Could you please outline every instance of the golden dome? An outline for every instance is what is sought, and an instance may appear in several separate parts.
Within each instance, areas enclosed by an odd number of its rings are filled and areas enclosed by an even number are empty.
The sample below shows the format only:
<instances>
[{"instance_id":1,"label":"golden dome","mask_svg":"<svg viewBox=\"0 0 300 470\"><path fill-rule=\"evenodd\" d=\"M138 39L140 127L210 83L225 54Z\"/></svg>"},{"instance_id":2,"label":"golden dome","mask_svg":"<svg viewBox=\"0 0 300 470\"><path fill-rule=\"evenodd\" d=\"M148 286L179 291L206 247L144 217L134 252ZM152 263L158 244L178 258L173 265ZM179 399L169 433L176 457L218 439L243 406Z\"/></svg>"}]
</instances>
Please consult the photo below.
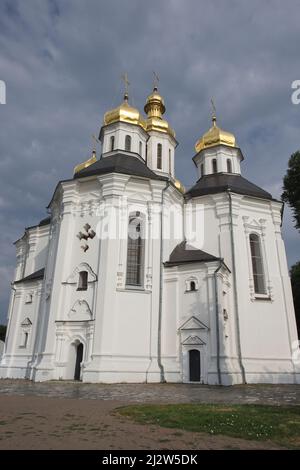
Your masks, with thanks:
<instances>
[{"instance_id":1,"label":"golden dome","mask_svg":"<svg viewBox=\"0 0 300 470\"><path fill-rule=\"evenodd\" d=\"M96 151L95 150L92 152L92 156L87 160L75 166L74 170L74 174L75 174L91 165L97 161L96 155Z\"/></svg>"},{"instance_id":2,"label":"golden dome","mask_svg":"<svg viewBox=\"0 0 300 470\"><path fill-rule=\"evenodd\" d=\"M177 189L181 192L183 193L185 192L185 188L183 184L179 181L181 180L175 179L174 184Z\"/></svg>"},{"instance_id":3,"label":"golden dome","mask_svg":"<svg viewBox=\"0 0 300 470\"><path fill-rule=\"evenodd\" d=\"M219 128L216 124L216 118L214 115L212 119L213 124L211 128L197 141L195 145L195 149L197 153L204 149L218 145L224 145L232 147L236 147L236 141L234 135Z\"/></svg>"},{"instance_id":4,"label":"golden dome","mask_svg":"<svg viewBox=\"0 0 300 470\"><path fill-rule=\"evenodd\" d=\"M158 92L157 87L155 86L152 93L148 96L145 104L144 109L148 117L145 122L146 126L146 131L152 131L152 130L160 132L168 133L175 138L175 133L166 120L163 119L162 116L165 112L165 106L164 101L162 97Z\"/></svg>"},{"instance_id":5,"label":"golden dome","mask_svg":"<svg viewBox=\"0 0 300 470\"><path fill-rule=\"evenodd\" d=\"M106 112L104 116L104 125L112 124L112 123L121 121L137 125L139 125L145 129L145 123L137 109L129 105L128 100L128 95L126 92L124 95L124 100L122 104L116 108L113 109Z\"/></svg>"},{"instance_id":6,"label":"golden dome","mask_svg":"<svg viewBox=\"0 0 300 470\"><path fill-rule=\"evenodd\" d=\"M153 91L147 98L146 103L144 109L147 114L152 117L153 116L160 117L160 119L163 113L164 115L165 109L164 101L162 97L158 92L157 87L154 87Z\"/></svg>"}]
</instances>

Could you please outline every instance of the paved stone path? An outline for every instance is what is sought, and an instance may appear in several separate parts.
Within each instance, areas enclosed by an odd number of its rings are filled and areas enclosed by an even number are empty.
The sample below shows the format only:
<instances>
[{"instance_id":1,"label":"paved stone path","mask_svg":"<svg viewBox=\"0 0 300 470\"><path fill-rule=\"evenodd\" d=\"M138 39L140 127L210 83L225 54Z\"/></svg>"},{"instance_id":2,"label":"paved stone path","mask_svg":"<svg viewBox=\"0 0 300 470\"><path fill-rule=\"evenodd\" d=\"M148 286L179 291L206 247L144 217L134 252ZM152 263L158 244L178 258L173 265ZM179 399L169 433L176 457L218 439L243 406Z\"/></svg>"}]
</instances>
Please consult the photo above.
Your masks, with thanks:
<instances>
[{"instance_id":1,"label":"paved stone path","mask_svg":"<svg viewBox=\"0 0 300 470\"><path fill-rule=\"evenodd\" d=\"M181 384L89 384L77 382L54 382L35 383L23 380L7 380L0 380L0 395L33 396L59 398L88 399L95 400L120 401L124 403L234 403L268 404L273 405L300 405L300 385L238 385L230 387L223 387L203 385Z\"/></svg>"}]
</instances>

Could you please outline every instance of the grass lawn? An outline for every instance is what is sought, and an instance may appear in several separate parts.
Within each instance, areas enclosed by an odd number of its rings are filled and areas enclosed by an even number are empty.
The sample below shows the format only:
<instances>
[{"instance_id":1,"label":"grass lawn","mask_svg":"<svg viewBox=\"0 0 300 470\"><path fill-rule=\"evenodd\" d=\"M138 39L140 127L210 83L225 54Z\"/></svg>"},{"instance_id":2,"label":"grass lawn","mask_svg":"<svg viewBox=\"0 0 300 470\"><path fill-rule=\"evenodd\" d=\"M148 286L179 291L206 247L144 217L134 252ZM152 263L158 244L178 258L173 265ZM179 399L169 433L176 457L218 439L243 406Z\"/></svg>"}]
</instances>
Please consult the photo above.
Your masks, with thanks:
<instances>
[{"instance_id":1,"label":"grass lawn","mask_svg":"<svg viewBox=\"0 0 300 470\"><path fill-rule=\"evenodd\" d=\"M154 424L164 427L196 432L202 432L214 435L223 435L254 440L269 440L287 447L300 448L300 406L275 406L253 405L199 404L174 404L172 405L139 405L122 407L117 410L123 416L128 417L141 424Z\"/></svg>"}]
</instances>

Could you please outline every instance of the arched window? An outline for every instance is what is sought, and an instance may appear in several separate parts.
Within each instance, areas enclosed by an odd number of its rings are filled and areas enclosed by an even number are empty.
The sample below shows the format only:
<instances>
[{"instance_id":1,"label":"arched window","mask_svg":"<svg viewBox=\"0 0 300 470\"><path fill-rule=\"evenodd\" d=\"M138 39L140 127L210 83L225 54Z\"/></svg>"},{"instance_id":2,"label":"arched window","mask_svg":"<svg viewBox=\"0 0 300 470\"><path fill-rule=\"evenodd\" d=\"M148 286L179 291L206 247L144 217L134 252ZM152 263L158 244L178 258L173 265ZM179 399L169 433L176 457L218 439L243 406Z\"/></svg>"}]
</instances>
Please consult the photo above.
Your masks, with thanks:
<instances>
[{"instance_id":1,"label":"arched window","mask_svg":"<svg viewBox=\"0 0 300 470\"><path fill-rule=\"evenodd\" d=\"M228 173L232 173L232 163L230 159L227 159L227 171Z\"/></svg>"},{"instance_id":2,"label":"arched window","mask_svg":"<svg viewBox=\"0 0 300 470\"><path fill-rule=\"evenodd\" d=\"M252 233L249 238L250 242L251 257L252 263L253 276L254 284L254 290L256 294L266 294L265 280L263 266L263 262L262 258L261 249L260 237L256 234Z\"/></svg>"},{"instance_id":3,"label":"arched window","mask_svg":"<svg viewBox=\"0 0 300 470\"><path fill-rule=\"evenodd\" d=\"M214 159L212 161L212 171L213 173L217 173L217 161L218 160Z\"/></svg>"},{"instance_id":4,"label":"arched window","mask_svg":"<svg viewBox=\"0 0 300 470\"><path fill-rule=\"evenodd\" d=\"M127 257L126 286L143 286L144 257L144 221L139 212L135 212L130 214L128 224L128 234Z\"/></svg>"},{"instance_id":5,"label":"arched window","mask_svg":"<svg viewBox=\"0 0 300 470\"><path fill-rule=\"evenodd\" d=\"M172 174L172 162L171 153L171 149L169 149L169 173Z\"/></svg>"},{"instance_id":6,"label":"arched window","mask_svg":"<svg viewBox=\"0 0 300 470\"><path fill-rule=\"evenodd\" d=\"M162 144L158 143L157 146L157 169L162 169Z\"/></svg>"},{"instance_id":7,"label":"arched window","mask_svg":"<svg viewBox=\"0 0 300 470\"><path fill-rule=\"evenodd\" d=\"M142 143L140 140L139 145L139 155L142 156Z\"/></svg>"},{"instance_id":8,"label":"arched window","mask_svg":"<svg viewBox=\"0 0 300 470\"><path fill-rule=\"evenodd\" d=\"M125 140L125 151L131 151L131 137L130 135L126 135Z\"/></svg>"},{"instance_id":9,"label":"arched window","mask_svg":"<svg viewBox=\"0 0 300 470\"><path fill-rule=\"evenodd\" d=\"M115 138L116 137L112 136L110 138L110 151L113 151L114 150L114 146Z\"/></svg>"},{"instance_id":10,"label":"arched window","mask_svg":"<svg viewBox=\"0 0 300 470\"><path fill-rule=\"evenodd\" d=\"M86 271L80 271L79 273L79 277L78 286L77 290L84 291L82 290L87 290L88 284L88 272Z\"/></svg>"},{"instance_id":11,"label":"arched window","mask_svg":"<svg viewBox=\"0 0 300 470\"><path fill-rule=\"evenodd\" d=\"M198 283L197 279L193 278L191 279L187 279L185 283L186 287L186 292L197 291L199 286L198 287Z\"/></svg>"},{"instance_id":12,"label":"arched window","mask_svg":"<svg viewBox=\"0 0 300 470\"><path fill-rule=\"evenodd\" d=\"M205 176L204 175L204 164L201 164L200 169L201 173L201 177Z\"/></svg>"}]
</instances>

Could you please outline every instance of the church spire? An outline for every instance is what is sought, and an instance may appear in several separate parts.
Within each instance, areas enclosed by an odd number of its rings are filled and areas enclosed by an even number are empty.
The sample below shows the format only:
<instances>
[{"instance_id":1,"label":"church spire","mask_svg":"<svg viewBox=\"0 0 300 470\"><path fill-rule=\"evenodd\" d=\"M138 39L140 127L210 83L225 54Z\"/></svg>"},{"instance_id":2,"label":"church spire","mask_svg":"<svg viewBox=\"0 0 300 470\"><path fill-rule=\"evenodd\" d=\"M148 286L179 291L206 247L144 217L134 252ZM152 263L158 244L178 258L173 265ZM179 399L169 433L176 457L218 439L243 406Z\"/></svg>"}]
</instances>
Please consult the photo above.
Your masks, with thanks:
<instances>
[{"instance_id":1,"label":"church spire","mask_svg":"<svg viewBox=\"0 0 300 470\"><path fill-rule=\"evenodd\" d=\"M161 119L163 114L165 113L165 106L164 101L161 95L159 94L157 85L158 84L154 83L153 91L148 97L145 104L144 109L149 118L155 117Z\"/></svg>"},{"instance_id":2,"label":"church spire","mask_svg":"<svg viewBox=\"0 0 300 470\"><path fill-rule=\"evenodd\" d=\"M219 145L223 145L231 147L236 147L236 141L235 136L231 133L223 130L217 126L216 109L213 98L211 99L212 109L212 125L210 129L197 141L195 145L195 149L197 153L206 148L213 147Z\"/></svg>"},{"instance_id":3,"label":"church spire","mask_svg":"<svg viewBox=\"0 0 300 470\"><path fill-rule=\"evenodd\" d=\"M124 92L123 101L120 106L106 112L104 116L104 125L108 125L117 122L125 122L141 126L143 128L145 128L145 124L143 119L138 109L132 107L129 103L129 88L130 82L129 82L127 73L126 72L120 77L124 83Z\"/></svg>"},{"instance_id":4,"label":"church spire","mask_svg":"<svg viewBox=\"0 0 300 470\"><path fill-rule=\"evenodd\" d=\"M154 77L153 90L151 94L147 98L144 110L147 115L146 124L146 129L148 132L153 130L156 131L170 134L171 136L175 138L175 133L173 129L169 125L167 121L162 117L166 110L163 98L158 91L158 75L154 73Z\"/></svg>"}]
</instances>

